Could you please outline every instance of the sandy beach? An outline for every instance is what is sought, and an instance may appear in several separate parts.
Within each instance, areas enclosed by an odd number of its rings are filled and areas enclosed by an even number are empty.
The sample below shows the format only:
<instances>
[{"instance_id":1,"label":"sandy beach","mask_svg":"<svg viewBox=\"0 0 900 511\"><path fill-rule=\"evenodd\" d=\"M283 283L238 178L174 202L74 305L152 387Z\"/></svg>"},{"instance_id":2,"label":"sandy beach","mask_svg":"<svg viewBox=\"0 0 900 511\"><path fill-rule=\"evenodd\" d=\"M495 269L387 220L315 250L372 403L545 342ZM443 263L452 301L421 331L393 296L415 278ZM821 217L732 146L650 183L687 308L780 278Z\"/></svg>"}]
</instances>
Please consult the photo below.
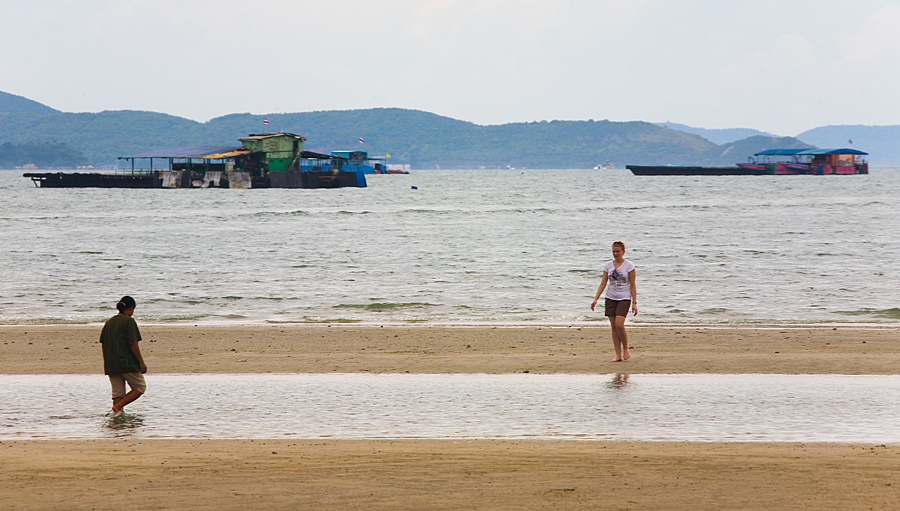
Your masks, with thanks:
<instances>
[{"instance_id":1,"label":"sandy beach","mask_svg":"<svg viewBox=\"0 0 900 511\"><path fill-rule=\"evenodd\" d=\"M610 363L613 354L608 328L490 327L442 327L420 326L401 327L317 326L145 326L140 327L144 339L141 345L150 373L312 373L347 372L398 373L572 373L605 374L620 372L637 374L682 373L854 374L900 374L900 330L848 329L744 329L630 328L631 361ZM102 371L98 326L0 326L0 374L90 374Z\"/></svg>"},{"instance_id":2,"label":"sandy beach","mask_svg":"<svg viewBox=\"0 0 900 511\"><path fill-rule=\"evenodd\" d=\"M503 510L541 509L746 510L841 510L898 509L900 505L900 446L851 445L646 443L606 442L455 441L252 441L246 440L186 441L5 441L0 444L0 492L5 510L77 510L108 509L116 502L134 509L195 509L199 510L296 509L336 510L357 509L418 510L494 509Z\"/></svg>"},{"instance_id":3,"label":"sandy beach","mask_svg":"<svg viewBox=\"0 0 900 511\"><path fill-rule=\"evenodd\" d=\"M851 510L900 508L900 446L865 444L691 443L453 440L358 441L210 440L118 440L50 441L0 441L0 489L5 509L98 509L120 501L136 509L410 509L726 509ZM458 373L717 373L900 374L900 330L631 328L632 360L611 364L612 349L607 328L560 328L292 326L232 327L145 325L142 349L152 373L363 372ZM0 374L98 374L102 367L97 326L0 326Z\"/></svg>"}]
</instances>

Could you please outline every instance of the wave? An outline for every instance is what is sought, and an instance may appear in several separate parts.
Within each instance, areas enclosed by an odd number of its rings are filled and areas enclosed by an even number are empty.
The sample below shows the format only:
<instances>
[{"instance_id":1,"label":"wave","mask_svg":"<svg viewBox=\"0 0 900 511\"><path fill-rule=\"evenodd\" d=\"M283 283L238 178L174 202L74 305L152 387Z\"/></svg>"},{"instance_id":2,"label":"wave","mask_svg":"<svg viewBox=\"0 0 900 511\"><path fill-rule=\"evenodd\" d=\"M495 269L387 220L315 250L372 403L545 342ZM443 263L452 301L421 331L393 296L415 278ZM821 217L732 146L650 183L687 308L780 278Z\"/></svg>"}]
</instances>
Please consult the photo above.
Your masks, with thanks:
<instances>
[{"instance_id":1,"label":"wave","mask_svg":"<svg viewBox=\"0 0 900 511\"><path fill-rule=\"evenodd\" d=\"M870 309L866 308L855 311L836 311L837 314L852 316L869 316L888 319L900 320L900 308L878 309Z\"/></svg>"},{"instance_id":2,"label":"wave","mask_svg":"<svg viewBox=\"0 0 900 511\"><path fill-rule=\"evenodd\" d=\"M386 312L404 309L419 309L437 306L438 305L425 302L407 302L403 303L381 302L380 303L362 304L339 304L332 307L336 309L353 309L364 310L370 312Z\"/></svg>"},{"instance_id":3,"label":"wave","mask_svg":"<svg viewBox=\"0 0 900 511\"><path fill-rule=\"evenodd\" d=\"M306 217L311 216L310 212L303 210L296 210L292 211L265 211L254 213L251 217Z\"/></svg>"}]
</instances>

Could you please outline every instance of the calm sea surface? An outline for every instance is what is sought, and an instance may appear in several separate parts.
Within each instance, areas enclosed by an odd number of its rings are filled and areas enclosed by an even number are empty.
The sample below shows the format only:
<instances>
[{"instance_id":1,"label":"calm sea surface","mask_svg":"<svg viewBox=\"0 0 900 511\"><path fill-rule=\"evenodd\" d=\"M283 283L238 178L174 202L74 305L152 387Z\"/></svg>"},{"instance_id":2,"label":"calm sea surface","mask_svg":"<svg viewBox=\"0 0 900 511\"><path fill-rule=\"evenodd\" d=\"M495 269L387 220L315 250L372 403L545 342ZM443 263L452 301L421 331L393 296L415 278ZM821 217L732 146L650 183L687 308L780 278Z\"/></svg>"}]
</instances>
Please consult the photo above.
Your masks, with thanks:
<instances>
[{"instance_id":1,"label":"calm sea surface","mask_svg":"<svg viewBox=\"0 0 900 511\"><path fill-rule=\"evenodd\" d=\"M640 312L632 324L763 325L855 324L900 327L900 169L877 169L864 176L637 177L625 171L561 170L415 171L409 176L370 176L367 189L309 190L176 190L38 189L18 171L0 171L0 324L98 323L114 313L113 305L123 293L136 297L138 323L192 322L281 323L359 322L366 323L424 322L433 324L522 323L567 324L604 320L588 308L614 240L623 240L637 269Z\"/></svg>"},{"instance_id":2,"label":"calm sea surface","mask_svg":"<svg viewBox=\"0 0 900 511\"><path fill-rule=\"evenodd\" d=\"M223 374L161 375L148 375L148 392L120 418L107 418L109 385L104 375L0 375L0 439L36 439L133 437L150 438L522 438L602 440L819 442L900 442L900 407L896 405L900 376L792 375L506 375L300 374Z\"/></svg>"}]
</instances>

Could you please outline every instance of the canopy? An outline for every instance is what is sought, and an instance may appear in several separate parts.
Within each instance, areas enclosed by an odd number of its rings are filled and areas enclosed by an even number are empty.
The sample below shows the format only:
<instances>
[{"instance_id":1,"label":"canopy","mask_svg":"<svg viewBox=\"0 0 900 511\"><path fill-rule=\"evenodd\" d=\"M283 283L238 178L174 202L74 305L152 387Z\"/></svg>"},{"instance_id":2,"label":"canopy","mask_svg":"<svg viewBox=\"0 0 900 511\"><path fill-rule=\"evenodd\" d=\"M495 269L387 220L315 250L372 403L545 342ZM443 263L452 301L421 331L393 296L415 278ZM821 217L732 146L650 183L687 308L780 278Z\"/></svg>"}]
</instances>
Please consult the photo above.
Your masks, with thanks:
<instances>
[{"instance_id":1,"label":"canopy","mask_svg":"<svg viewBox=\"0 0 900 511\"><path fill-rule=\"evenodd\" d=\"M868 155L868 153L850 148L828 149L773 149L755 153L754 156L779 156L802 155L846 155L850 154L855 155Z\"/></svg>"},{"instance_id":2,"label":"canopy","mask_svg":"<svg viewBox=\"0 0 900 511\"><path fill-rule=\"evenodd\" d=\"M186 158L209 159L219 159L224 157L220 154L242 150L243 146L187 146L183 147L179 147L163 149L135 155L118 157L118 159L151 158Z\"/></svg>"}]
</instances>

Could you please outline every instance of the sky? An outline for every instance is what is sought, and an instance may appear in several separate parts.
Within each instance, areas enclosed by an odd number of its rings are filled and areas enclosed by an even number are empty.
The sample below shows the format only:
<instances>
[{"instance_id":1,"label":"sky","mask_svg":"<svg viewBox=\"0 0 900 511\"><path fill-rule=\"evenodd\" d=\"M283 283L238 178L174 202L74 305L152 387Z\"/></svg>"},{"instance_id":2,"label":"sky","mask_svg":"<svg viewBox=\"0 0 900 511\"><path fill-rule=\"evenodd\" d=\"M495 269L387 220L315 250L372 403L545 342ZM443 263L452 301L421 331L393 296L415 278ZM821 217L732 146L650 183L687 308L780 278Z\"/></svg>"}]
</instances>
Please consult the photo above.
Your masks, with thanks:
<instances>
[{"instance_id":1,"label":"sky","mask_svg":"<svg viewBox=\"0 0 900 511\"><path fill-rule=\"evenodd\" d=\"M749 127L781 135L793 135L818 126L842 124L900 125L900 0L683 0L380 0L264 1L0 0L0 89L64 111L151 110L202 121L231 113L250 112L255 114L390 107L415 109L481 124L555 120L671 121L706 128Z\"/></svg>"}]
</instances>

